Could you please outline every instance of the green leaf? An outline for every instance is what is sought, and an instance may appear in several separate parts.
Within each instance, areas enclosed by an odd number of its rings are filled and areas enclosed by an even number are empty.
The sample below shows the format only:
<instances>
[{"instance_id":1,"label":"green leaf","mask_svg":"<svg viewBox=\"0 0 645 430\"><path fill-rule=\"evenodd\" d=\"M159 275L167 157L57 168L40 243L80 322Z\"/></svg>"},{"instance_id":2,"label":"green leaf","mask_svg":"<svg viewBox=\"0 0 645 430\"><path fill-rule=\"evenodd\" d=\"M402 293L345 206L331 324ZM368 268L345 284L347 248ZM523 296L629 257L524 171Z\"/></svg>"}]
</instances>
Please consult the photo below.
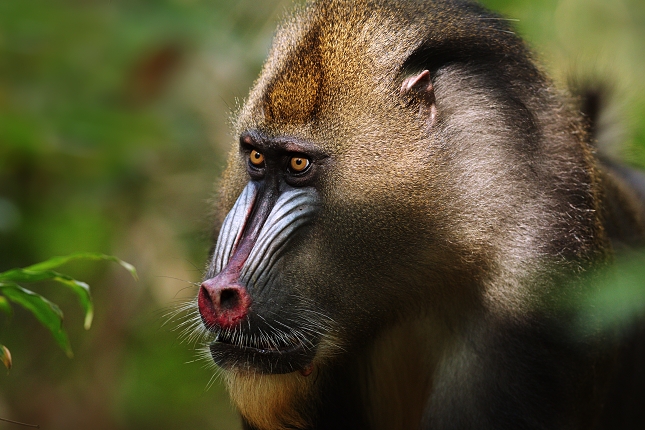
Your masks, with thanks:
<instances>
[{"instance_id":1,"label":"green leaf","mask_svg":"<svg viewBox=\"0 0 645 430\"><path fill-rule=\"evenodd\" d=\"M76 294L85 313L84 325L85 329L90 329L93 318L93 305L90 293L89 285L83 282L76 280L71 277L52 270L32 270L28 269L13 269L0 274L0 282L33 282L49 280L58 282L68 287Z\"/></svg>"},{"instance_id":2,"label":"green leaf","mask_svg":"<svg viewBox=\"0 0 645 430\"><path fill-rule=\"evenodd\" d=\"M0 359L7 369L10 370L12 366L12 361L11 354L8 348L7 349L4 345L0 344Z\"/></svg>"},{"instance_id":3,"label":"green leaf","mask_svg":"<svg viewBox=\"0 0 645 430\"><path fill-rule=\"evenodd\" d=\"M115 262L119 264L127 270L132 275L135 280L138 280L138 276L136 270L132 265L113 256L97 253L76 253L65 256L54 257L43 262L32 265L24 268L24 270L33 271L40 271L52 269L71 261L83 259L86 260L103 260ZM0 274L1 277L4 274Z\"/></svg>"},{"instance_id":4,"label":"green leaf","mask_svg":"<svg viewBox=\"0 0 645 430\"><path fill-rule=\"evenodd\" d=\"M56 341L69 357L73 355L69 341L66 334L62 328L63 314L58 306L40 295L24 288L12 282L2 282L0 285L0 291L6 298L30 311L52 334Z\"/></svg>"},{"instance_id":5,"label":"green leaf","mask_svg":"<svg viewBox=\"0 0 645 430\"><path fill-rule=\"evenodd\" d=\"M13 313L12 307L6 297L0 296L0 311L4 313L8 316L11 317Z\"/></svg>"},{"instance_id":6,"label":"green leaf","mask_svg":"<svg viewBox=\"0 0 645 430\"><path fill-rule=\"evenodd\" d=\"M116 262L129 271L134 278L138 279L135 267L115 257L97 253L77 253L66 256L55 257L40 263L23 268L13 269L0 273L0 311L11 314L10 301L19 305L30 311L52 334L59 346L71 357L72 353L68 338L65 332L62 328L63 314L59 307L40 295L22 287L17 283L45 281L49 280L65 285L76 294L85 313L84 327L90 329L93 317L93 305L88 285L69 276L58 272L52 269L74 260L104 260ZM8 357L10 366L9 350L3 351L1 357Z\"/></svg>"}]
</instances>

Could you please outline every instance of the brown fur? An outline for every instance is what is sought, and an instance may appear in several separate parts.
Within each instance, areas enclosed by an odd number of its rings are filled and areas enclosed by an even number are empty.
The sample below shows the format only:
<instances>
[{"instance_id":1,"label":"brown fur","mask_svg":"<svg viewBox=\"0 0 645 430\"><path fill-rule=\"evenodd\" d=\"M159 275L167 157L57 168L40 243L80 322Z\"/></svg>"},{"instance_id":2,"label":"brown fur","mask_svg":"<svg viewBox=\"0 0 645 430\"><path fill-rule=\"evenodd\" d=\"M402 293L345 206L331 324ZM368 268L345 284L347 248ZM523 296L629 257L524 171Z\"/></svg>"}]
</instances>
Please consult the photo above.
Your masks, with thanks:
<instances>
[{"instance_id":1,"label":"brown fur","mask_svg":"<svg viewBox=\"0 0 645 430\"><path fill-rule=\"evenodd\" d=\"M605 379L588 375L603 359L599 346L569 338L569 316L552 307L562 294L575 296L581 275L608 260L613 244L643 242L642 204L626 182L599 168L579 115L533 63L521 40L494 16L471 4L443 1L332 0L308 3L287 20L278 31L269 59L236 120L235 133L257 132L272 152L286 152L285 142L304 142L327 156L314 185L324 206L316 222L282 259L280 295L293 294L334 321L323 333L312 375L265 375L230 370L227 379L231 396L249 427L265 430L293 428L372 428L376 429L447 428L581 428L592 424L600 402L588 393L600 391ZM218 217L222 221L248 181L245 154L234 148L221 188ZM400 94L401 82L423 70L430 70L432 97L404 101ZM437 113L431 122L423 112Z\"/></svg>"}]
</instances>

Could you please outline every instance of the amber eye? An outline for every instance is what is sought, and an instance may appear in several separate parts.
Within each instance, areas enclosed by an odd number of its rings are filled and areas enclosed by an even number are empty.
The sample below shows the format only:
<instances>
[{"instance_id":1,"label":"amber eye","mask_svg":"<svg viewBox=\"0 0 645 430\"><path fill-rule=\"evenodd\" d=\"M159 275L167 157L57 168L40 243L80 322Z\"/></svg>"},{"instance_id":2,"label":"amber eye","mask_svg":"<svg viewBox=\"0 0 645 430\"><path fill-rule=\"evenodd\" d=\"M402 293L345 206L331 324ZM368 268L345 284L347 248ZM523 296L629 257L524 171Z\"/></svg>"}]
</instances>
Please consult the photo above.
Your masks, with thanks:
<instances>
[{"instance_id":1,"label":"amber eye","mask_svg":"<svg viewBox=\"0 0 645 430\"><path fill-rule=\"evenodd\" d=\"M262 166L264 162L264 158L263 154L262 154L256 150L252 150L249 157L251 164L257 167L261 167Z\"/></svg>"},{"instance_id":2,"label":"amber eye","mask_svg":"<svg viewBox=\"0 0 645 430\"><path fill-rule=\"evenodd\" d=\"M290 161L290 167L293 172L298 173L305 171L309 166L310 165L310 161L306 158L300 157L292 157Z\"/></svg>"}]
</instances>

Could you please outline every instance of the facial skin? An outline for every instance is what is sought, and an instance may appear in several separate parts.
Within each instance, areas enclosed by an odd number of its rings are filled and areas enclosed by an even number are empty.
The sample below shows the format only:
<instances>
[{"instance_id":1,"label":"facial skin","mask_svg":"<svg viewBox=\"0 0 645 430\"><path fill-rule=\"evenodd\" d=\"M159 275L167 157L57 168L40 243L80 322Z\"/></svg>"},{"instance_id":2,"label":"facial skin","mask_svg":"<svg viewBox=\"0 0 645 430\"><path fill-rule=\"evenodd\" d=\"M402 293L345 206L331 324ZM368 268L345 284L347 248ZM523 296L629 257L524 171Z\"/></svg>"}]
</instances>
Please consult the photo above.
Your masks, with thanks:
<instances>
[{"instance_id":1,"label":"facial skin","mask_svg":"<svg viewBox=\"0 0 645 430\"><path fill-rule=\"evenodd\" d=\"M320 163L324 156L311 150L306 154L303 147L292 144L279 146L247 133L241 137L240 154L246 161L250 180L223 223L209 272L213 276L202 284L198 301L201 316L206 326L217 332L217 341L211 345L211 352L216 363L223 367L246 367L264 373L287 373L306 368L315 355L317 344L317 332L312 332L307 321L293 325L304 316L292 314L288 309L298 307L297 291L285 287L279 267L283 264L282 259L297 238L314 220L319 208L319 195L312 185L316 177L316 163ZM246 322L248 329L242 327Z\"/></svg>"}]
</instances>

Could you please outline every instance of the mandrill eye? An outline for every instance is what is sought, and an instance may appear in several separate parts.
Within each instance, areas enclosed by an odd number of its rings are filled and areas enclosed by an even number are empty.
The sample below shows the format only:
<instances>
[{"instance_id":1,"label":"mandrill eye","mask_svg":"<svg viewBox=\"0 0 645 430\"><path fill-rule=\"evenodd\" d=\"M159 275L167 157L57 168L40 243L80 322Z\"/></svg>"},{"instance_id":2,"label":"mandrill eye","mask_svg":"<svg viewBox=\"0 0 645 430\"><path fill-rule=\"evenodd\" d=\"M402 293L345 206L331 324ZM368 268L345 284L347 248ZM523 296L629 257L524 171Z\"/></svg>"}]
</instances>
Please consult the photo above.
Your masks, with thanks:
<instances>
[{"instance_id":1,"label":"mandrill eye","mask_svg":"<svg viewBox=\"0 0 645 430\"><path fill-rule=\"evenodd\" d=\"M259 152L256 150L252 150L250 154L249 159L252 165L256 167L262 167L262 166L264 162L264 155Z\"/></svg>"},{"instance_id":2,"label":"mandrill eye","mask_svg":"<svg viewBox=\"0 0 645 430\"><path fill-rule=\"evenodd\" d=\"M309 160L309 159L301 157L292 157L290 161L289 166L292 172L296 173L300 173L305 171L310 165L311 164Z\"/></svg>"}]
</instances>

